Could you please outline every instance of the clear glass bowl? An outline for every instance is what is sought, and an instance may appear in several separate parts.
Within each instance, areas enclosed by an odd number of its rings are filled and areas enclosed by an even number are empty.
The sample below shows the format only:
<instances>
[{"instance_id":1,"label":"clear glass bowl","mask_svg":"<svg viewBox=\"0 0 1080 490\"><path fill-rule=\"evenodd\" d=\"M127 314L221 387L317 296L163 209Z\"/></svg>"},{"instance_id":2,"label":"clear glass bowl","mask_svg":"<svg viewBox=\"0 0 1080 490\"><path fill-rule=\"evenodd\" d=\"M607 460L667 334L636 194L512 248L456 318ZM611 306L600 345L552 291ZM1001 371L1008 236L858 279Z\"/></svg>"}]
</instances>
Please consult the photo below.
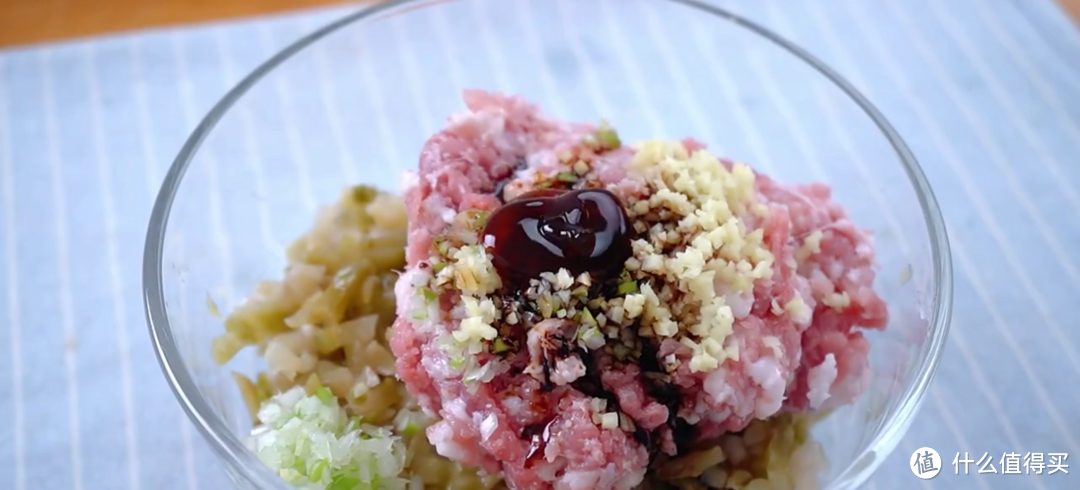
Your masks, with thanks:
<instances>
[{"instance_id":1,"label":"clear glass bowl","mask_svg":"<svg viewBox=\"0 0 1080 490\"><path fill-rule=\"evenodd\" d=\"M745 161L785 182L825 181L858 224L875 231L880 269L876 285L892 311L887 331L871 334L873 377L869 390L853 405L835 412L815 428L814 437L823 445L831 467L821 478L823 489L853 489L866 480L906 432L932 379L947 336L952 290L950 258L942 218L926 179L905 144L875 108L836 73L804 51L751 22L703 3L687 0L415 0L388 3L348 16L300 39L249 75L212 109L187 142L171 167L154 207L145 249L144 290L150 330L164 374L184 409L242 488L288 488L243 447L242 438L251 426L228 370L254 373L261 364L248 351L223 369L210 358L211 339L222 331L222 322L207 306L207 295L226 313L261 279L281 276L284 245L311 225L317 206L333 203L342 187L359 182L396 190L399 171L414 165L422 143L450 113L462 109L462 88L480 88L524 95L563 119L612 122L625 139L693 136L723 154Z\"/></svg>"}]
</instances>

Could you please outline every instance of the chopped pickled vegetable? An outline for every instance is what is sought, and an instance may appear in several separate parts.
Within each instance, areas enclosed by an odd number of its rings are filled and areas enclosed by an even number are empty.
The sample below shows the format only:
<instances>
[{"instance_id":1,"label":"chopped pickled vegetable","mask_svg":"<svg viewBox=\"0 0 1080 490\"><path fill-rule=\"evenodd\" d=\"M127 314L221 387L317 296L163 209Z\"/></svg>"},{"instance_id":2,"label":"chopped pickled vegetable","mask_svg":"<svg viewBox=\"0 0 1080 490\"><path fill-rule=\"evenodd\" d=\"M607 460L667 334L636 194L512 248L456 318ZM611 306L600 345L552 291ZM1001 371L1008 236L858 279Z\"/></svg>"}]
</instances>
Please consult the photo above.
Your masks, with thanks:
<instances>
[{"instance_id":1,"label":"chopped pickled vegetable","mask_svg":"<svg viewBox=\"0 0 1080 490\"><path fill-rule=\"evenodd\" d=\"M256 427L252 434L252 449L285 480L303 489L382 490L439 488L450 490L486 490L502 480L497 477L477 478L475 468L465 468L440 456L425 438L424 430L433 423L395 377L394 358L387 344L391 325L396 318L395 286L407 246L405 205L401 197L362 186L345 190L336 205L321 211L312 229L289 246L284 277L280 280L260 282L251 296L237 306L225 321L227 331L212 343L213 359L224 364L245 346L255 346L270 367L252 380L239 373L232 374ZM460 237L443 238L441 244L444 253L461 246ZM483 226L487 213L473 212L466 216L475 226ZM427 300L437 300L436 290L419 291ZM260 417L260 406L279 415ZM208 295L207 304L213 314L216 306ZM448 264L433 264L437 272ZM345 411L356 416L346 420Z\"/></svg>"},{"instance_id":2,"label":"chopped pickled vegetable","mask_svg":"<svg viewBox=\"0 0 1080 490\"><path fill-rule=\"evenodd\" d=\"M212 355L215 362L219 365L223 365L233 358L245 345L243 341L236 335L232 333L227 333L212 340Z\"/></svg>"},{"instance_id":3,"label":"chopped pickled vegetable","mask_svg":"<svg viewBox=\"0 0 1080 490\"><path fill-rule=\"evenodd\" d=\"M303 324L321 325L334 324L341 321L352 298L356 294L364 280L369 277L370 265L365 262L362 262L339 269L332 279L330 286L322 291L311 296L305 301L297 312L285 319L285 323L292 328L298 328Z\"/></svg>"},{"instance_id":4,"label":"chopped pickled vegetable","mask_svg":"<svg viewBox=\"0 0 1080 490\"><path fill-rule=\"evenodd\" d=\"M378 190L372 187L363 185L358 185L350 188L348 192L349 197L354 204L361 205L369 203L375 199L379 193Z\"/></svg>"},{"instance_id":5,"label":"chopped pickled vegetable","mask_svg":"<svg viewBox=\"0 0 1080 490\"><path fill-rule=\"evenodd\" d=\"M259 390L255 384L247 377L241 373L233 371L232 375L237 385L246 406L252 419L256 419L260 404L262 400L259 395Z\"/></svg>"},{"instance_id":6,"label":"chopped pickled vegetable","mask_svg":"<svg viewBox=\"0 0 1080 490\"><path fill-rule=\"evenodd\" d=\"M212 296L207 292L206 299L207 307L212 317L219 320L222 316L218 307Z\"/></svg>"},{"instance_id":7,"label":"chopped pickled vegetable","mask_svg":"<svg viewBox=\"0 0 1080 490\"><path fill-rule=\"evenodd\" d=\"M594 133L593 137L596 142L601 148L613 150L620 148L622 144L617 132L606 123L601 123L599 127Z\"/></svg>"},{"instance_id":8,"label":"chopped pickled vegetable","mask_svg":"<svg viewBox=\"0 0 1080 490\"><path fill-rule=\"evenodd\" d=\"M227 331L246 343L254 344L263 342L278 333L288 331L289 327L285 324L285 318L290 314L286 310L270 305L254 305L250 307L237 310L226 319L225 327Z\"/></svg>"},{"instance_id":9,"label":"chopped pickled vegetable","mask_svg":"<svg viewBox=\"0 0 1080 490\"><path fill-rule=\"evenodd\" d=\"M317 331L314 335L314 340L317 350L320 355L327 355L339 349L344 345L341 336L341 327L338 325L331 325Z\"/></svg>"},{"instance_id":10,"label":"chopped pickled vegetable","mask_svg":"<svg viewBox=\"0 0 1080 490\"><path fill-rule=\"evenodd\" d=\"M333 396L330 392L330 390L323 385L317 373L312 373L308 378L304 386L305 388L305 392L309 395L317 395L322 399L324 392L332 398L329 399L333 400Z\"/></svg>"}]
</instances>

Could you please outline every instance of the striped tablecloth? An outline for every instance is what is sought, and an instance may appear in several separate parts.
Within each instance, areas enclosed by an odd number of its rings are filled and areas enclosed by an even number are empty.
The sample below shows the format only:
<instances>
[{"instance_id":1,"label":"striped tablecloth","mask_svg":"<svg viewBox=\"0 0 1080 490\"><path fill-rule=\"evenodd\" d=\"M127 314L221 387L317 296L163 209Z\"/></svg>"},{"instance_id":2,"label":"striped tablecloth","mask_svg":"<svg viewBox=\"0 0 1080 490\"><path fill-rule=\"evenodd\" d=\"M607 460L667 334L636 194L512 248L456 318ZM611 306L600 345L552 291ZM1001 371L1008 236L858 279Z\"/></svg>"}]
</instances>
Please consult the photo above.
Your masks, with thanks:
<instances>
[{"instance_id":1,"label":"striped tablecloth","mask_svg":"<svg viewBox=\"0 0 1080 490\"><path fill-rule=\"evenodd\" d=\"M791 38L842 72L883 110L918 155L942 203L951 235L957 280L953 331L940 374L913 428L867 487L878 489L1080 489L1080 465L1071 467L1080 452L1080 334L1080 102L1080 33L1050 0L911 0L903 2L791 0L731 2L723 4ZM304 32L345 13L341 10L322 10L297 15L0 51L0 489L221 489L229 486L213 455L181 414L156 365L145 331L140 294L140 259L149 206L167 166L196 121L240 76ZM1069 474L1005 475L998 461L1004 453L1068 453ZM917 480L908 468L911 452L925 445L936 449L945 461L942 473L932 481ZM951 457L967 452L973 458L992 457L997 474L954 475ZM179 98L186 102L178 117L158 117L159 107L173 107Z\"/></svg>"}]
</instances>

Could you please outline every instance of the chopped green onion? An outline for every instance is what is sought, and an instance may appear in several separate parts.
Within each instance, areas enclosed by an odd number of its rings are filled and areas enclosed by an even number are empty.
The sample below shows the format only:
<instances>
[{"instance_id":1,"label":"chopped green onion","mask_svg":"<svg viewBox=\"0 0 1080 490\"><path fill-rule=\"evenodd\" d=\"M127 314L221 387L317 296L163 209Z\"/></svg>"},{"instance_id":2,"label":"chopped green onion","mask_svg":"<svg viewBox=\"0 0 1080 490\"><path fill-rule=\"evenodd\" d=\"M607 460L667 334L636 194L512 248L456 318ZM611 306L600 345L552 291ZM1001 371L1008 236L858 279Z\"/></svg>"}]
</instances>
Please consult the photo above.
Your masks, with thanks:
<instances>
[{"instance_id":1,"label":"chopped green onion","mask_svg":"<svg viewBox=\"0 0 1080 490\"><path fill-rule=\"evenodd\" d=\"M496 338L493 343L492 348L492 353L497 354L508 351L510 347L502 338Z\"/></svg>"},{"instance_id":2,"label":"chopped green onion","mask_svg":"<svg viewBox=\"0 0 1080 490\"><path fill-rule=\"evenodd\" d=\"M476 211L473 217L472 226L474 230L482 229L486 224L489 216L486 211Z\"/></svg>"},{"instance_id":3,"label":"chopped green onion","mask_svg":"<svg viewBox=\"0 0 1080 490\"><path fill-rule=\"evenodd\" d=\"M358 418L348 418L344 409L333 400L326 400L333 395L323 387L313 396L306 395L303 387L296 387L265 400L258 413L259 424L252 432L251 446L261 461L287 482L295 486L312 490L351 490L404 489L409 481L401 477L405 465L406 449L402 440L385 428L363 425Z\"/></svg>"},{"instance_id":4,"label":"chopped green onion","mask_svg":"<svg viewBox=\"0 0 1080 490\"><path fill-rule=\"evenodd\" d=\"M438 295L431 289L427 287L421 287L420 290L425 299L430 302L436 301L438 299Z\"/></svg>"},{"instance_id":5,"label":"chopped green onion","mask_svg":"<svg viewBox=\"0 0 1080 490\"><path fill-rule=\"evenodd\" d=\"M458 220L463 223L468 230L472 231L476 231L482 228L486 224L488 212L476 209L469 209L458 214Z\"/></svg>"},{"instance_id":6,"label":"chopped green onion","mask_svg":"<svg viewBox=\"0 0 1080 490\"><path fill-rule=\"evenodd\" d=\"M557 181L568 183L574 183L578 181L578 177L574 173L568 172L560 172L556 177Z\"/></svg>"},{"instance_id":7,"label":"chopped green onion","mask_svg":"<svg viewBox=\"0 0 1080 490\"><path fill-rule=\"evenodd\" d=\"M308 473L308 479L312 481L320 481L322 478L323 472L329 468L329 464L328 460L323 459L316 462Z\"/></svg>"},{"instance_id":8,"label":"chopped green onion","mask_svg":"<svg viewBox=\"0 0 1080 490\"><path fill-rule=\"evenodd\" d=\"M594 325L579 330L580 336L578 340L581 345L591 350L599 349L605 345L606 341L599 328Z\"/></svg>"},{"instance_id":9,"label":"chopped green onion","mask_svg":"<svg viewBox=\"0 0 1080 490\"><path fill-rule=\"evenodd\" d=\"M617 295L624 295L638 292L638 284L634 281L627 281L619 284L617 290Z\"/></svg>"},{"instance_id":10,"label":"chopped green onion","mask_svg":"<svg viewBox=\"0 0 1080 490\"><path fill-rule=\"evenodd\" d=\"M591 326L597 325L596 319L594 317L591 312L588 308L583 308L580 323L584 325Z\"/></svg>"},{"instance_id":11,"label":"chopped green onion","mask_svg":"<svg viewBox=\"0 0 1080 490\"><path fill-rule=\"evenodd\" d=\"M449 243L445 237L439 237L435 239L435 243L436 249L441 256L445 256L449 253L450 247Z\"/></svg>"},{"instance_id":12,"label":"chopped green onion","mask_svg":"<svg viewBox=\"0 0 1080 490\"><path fill-rule=\"evenodd\" d=\"M436 274L437 273L441 272L448 264L445 262L438 262L433 265L433 270Z\"/></svg>"},{"instance_id":13,"label":"chopped green onion","mask_svg":"<svg viewBox=\"0 0 1080 490\"><path fill-rule=\"evenodd\" d=\"M333 479L333 480L327 488L327 490L353 490L361 481L357 478L344 475L339 475Z\"/></svg>"},{"instance_id":14,"label":"chopped green onion","mask_svg":"<svg viewBox=\"0 0 1080 490\"><path fill-rule=\"evenodd\" d=\"M613 353L616 358L621 361L627 357L629 353L629 348L623 344L619 343L613 347Z\"/></svg>"},{"instance_id":15,"label":"chopped green onion","mask_svg":"<svg viewBox=\"0 0 1080 490\"><path fill-rule=\"evenodd\" d=\"M336 398L333 394L327 387L323 386L316 390L316 395L320 401L327 405L335 404Z\"/></svg>"},{"instance_id":16,"label":"chopped green onion","mask_svg":"<svg viewBox=\"0 0 1080 490\"><path fill-rule=\"evenodd\" d=\"M362 422L362 417L358 416L354 416L350 418L348 423L346 427L346 432L350 432L359 429Z\"/></svg>"}]
</instances>

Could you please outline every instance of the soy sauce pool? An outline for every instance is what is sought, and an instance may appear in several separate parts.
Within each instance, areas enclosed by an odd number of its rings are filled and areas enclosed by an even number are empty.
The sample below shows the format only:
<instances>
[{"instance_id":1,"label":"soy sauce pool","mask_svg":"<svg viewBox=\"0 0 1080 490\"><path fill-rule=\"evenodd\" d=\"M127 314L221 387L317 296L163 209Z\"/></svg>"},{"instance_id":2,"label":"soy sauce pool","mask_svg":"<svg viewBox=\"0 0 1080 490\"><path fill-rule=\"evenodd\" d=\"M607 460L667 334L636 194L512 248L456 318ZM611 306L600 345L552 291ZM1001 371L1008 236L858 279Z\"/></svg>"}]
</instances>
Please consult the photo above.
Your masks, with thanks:
<instances>
[{"instance_id":1,"label":"soy sauce pool","mask_svg":"<svg viewBox=\"0 0 1080 490\"><path fill-rule=\"evenodd\" d=\"M569 191L545 189L527 193L495 210L489 217L483 231L484 242L492 252L496 269L505 281L516 282L537 278L542 272L555 272L564 267L574 276L587 272L597 281L620 274L625 262L632 254L629 218L619 198L609 191L602 189L586 189Z\"/></svg>"}]
</instances>

